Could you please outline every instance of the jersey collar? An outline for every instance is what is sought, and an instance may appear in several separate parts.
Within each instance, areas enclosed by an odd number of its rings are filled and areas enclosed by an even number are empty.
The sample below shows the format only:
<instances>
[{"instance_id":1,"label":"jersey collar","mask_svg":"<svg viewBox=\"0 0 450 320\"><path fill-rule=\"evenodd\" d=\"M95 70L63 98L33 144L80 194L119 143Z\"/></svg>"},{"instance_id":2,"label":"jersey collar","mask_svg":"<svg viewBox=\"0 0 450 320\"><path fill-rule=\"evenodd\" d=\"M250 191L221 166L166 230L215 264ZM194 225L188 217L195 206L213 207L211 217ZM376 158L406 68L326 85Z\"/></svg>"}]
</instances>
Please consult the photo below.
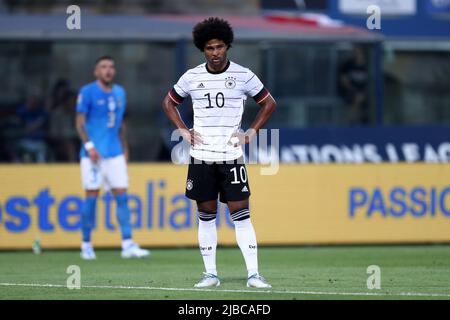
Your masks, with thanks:
<instances>
[{"instance_id":1,"label":"jersey collar","mask_svg":"<svg viewBox=\"0 0 450 320\"><path fill-rule=\"evenodd\" d=\"M207 72L211 74L220 74L226 72L230 65L230 60L228 60L226 67L221 71L213 71L208 68L208 64L207 63L205 64Z\"/></svg>"}]
</instances>

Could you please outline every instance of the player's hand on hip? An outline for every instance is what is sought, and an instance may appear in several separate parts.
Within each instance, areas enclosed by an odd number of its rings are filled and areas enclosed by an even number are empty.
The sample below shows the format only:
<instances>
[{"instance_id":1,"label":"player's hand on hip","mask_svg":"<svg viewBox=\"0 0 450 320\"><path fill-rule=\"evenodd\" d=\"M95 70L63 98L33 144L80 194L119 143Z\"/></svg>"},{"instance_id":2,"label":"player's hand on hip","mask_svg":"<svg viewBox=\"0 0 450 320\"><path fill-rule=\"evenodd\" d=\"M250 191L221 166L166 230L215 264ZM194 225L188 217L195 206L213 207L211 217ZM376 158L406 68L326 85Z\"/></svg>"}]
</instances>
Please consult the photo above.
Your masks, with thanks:
<instances>
[{"instance_id":1,"label":"player's hand on hip","mask_svg":"<svg viewBox=\"0 0 450 320\"><path fill-rule=\"evenodd\" d=\"M230 145L237 147L240 145L242 145L250 143L256 135L256 130L255 130L251 128L244 133L245 132L237 132L232 135L228 143Z\"/></svg>"},{"instance_id":2,"label":"player's hand on hip","mask_svg":"<svg viewBox=\"0 0 450 320\"><path fill-rule=\"evenodd\" d=\"M201 135L193 129L185 130L187 129L181 129L180 128L181 134L185 140L189 142L192 145L197 145L203 143Z\"/></svg>"},{"instance_id":3,"label":"player's hand on hip","mask_svg":"<svg viewBox=\"0 0 450 320\"><path fill-rule=\"evenodd\" d=\"M93 148L88 151L89 158L94 162L98 162L101 158L101 157L98 151L94 148Z\"/></svg>"}]
</instances>

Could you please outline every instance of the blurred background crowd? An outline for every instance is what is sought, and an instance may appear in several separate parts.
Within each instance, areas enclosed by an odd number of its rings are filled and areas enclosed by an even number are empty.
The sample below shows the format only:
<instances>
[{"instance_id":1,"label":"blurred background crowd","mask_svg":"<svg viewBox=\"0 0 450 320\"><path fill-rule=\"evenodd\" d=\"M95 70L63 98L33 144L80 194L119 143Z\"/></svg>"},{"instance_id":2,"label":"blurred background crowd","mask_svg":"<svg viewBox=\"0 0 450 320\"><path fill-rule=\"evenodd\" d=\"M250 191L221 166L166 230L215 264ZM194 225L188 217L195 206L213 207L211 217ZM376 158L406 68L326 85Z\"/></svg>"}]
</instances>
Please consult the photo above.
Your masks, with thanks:
<instances>
[{"instance_id":1,"label":"blurred background crowd","mask_svg":"<svg viewBox=\"0 0 450 320\"><path fill-rule=\"evenodd\" d=\"M109 54L115 58L117 73L116 81L127 89L129 134L132 161L169 161L172 143L170 139L171 127L160 109L162 98L183 71L202 62L202 58L190 41L190 28L186 28L185 22L192 23L210 15L229 17L236 33L236 40L228 56L234 61L249 67L260 77L277 99L279 107L268 127L273 128L338 128L431 125L447 126L450 121L450 3L428 0L406 1L401 5L391 5L392 12L382 12L382 30L369 31L366 27L367 12L347 9L350 1L238 0L167 0L97 1L35 0L0 0L0 162L78 162L79 141L74 126L76 98L81 86L93 80L93 64L98 55ZM81 30L66 30L66 8L72 4L79 5L82 13ZM257 111L257 105L249 100L242 126L247 127ZM193 115L188 102L180 109L188 123Z\"/></svg>"}]
</instances>

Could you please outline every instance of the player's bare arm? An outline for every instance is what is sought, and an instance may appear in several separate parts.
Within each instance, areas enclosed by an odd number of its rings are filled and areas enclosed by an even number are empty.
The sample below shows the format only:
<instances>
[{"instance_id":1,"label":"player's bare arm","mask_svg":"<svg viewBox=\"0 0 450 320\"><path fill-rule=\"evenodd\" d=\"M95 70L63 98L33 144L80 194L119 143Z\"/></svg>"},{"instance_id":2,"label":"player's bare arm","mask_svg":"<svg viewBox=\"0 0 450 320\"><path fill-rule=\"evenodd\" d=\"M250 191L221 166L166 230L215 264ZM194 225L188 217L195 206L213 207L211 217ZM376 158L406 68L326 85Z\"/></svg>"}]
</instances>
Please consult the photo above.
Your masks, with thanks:
<instances>
[{"instance_id":1,"label":"player's bare arm","mask_svg":"<svg viewBox=\"0 0 450 320\"><path fill-rule=\"evenodd\" d=\"M188 129L181 117L179 112L177 108L178 104L170 98L169 94L167 94L163 101L162 107L164 111L167 115L175 127L180 130L181 134L185 140L191 143L191 145L195 145L203 142L199 133L192 129Z\"/></svg>"},{"instance_id":2,"label":"player's bare arm","mask_svg":"<svg viewBox=\"0 0 450 320\"><path fill-rule=\"evenodd\" d=\"M77 132L87 151L89 156L92 161L96 162L101 158L100 155L93 144L91 143L87 133L85 129L86 118L84 113L77 113L76 118L76 128Z\"/></svg>"},{"instance_id":3,"label":"player's bare arm","mask_svg":"<svg viewBox=\"0 0 450 320\"><path fill-rule=\"evenodd\" d=\"M120 127L119 134L121 143L125 158L128 163L129 160L129 148L127 139L126 134L126 124L124 120L123 120Z\"/></svg>"},{"instance_id":4,"label":"player's bare arm","mask_svg":"<svg viewBox=\"0 0 450 320\"><path fill-rule=\"evenodd\" d=\"M232 136L238 137L240 145L249 143L256 135L259 130L265 125L275 110L277 105L276 102L269 93L268 96L262 101L259 104L261 107L255 119L248 130L244 133L237 133Z\"/></svg>"}]
</instances>

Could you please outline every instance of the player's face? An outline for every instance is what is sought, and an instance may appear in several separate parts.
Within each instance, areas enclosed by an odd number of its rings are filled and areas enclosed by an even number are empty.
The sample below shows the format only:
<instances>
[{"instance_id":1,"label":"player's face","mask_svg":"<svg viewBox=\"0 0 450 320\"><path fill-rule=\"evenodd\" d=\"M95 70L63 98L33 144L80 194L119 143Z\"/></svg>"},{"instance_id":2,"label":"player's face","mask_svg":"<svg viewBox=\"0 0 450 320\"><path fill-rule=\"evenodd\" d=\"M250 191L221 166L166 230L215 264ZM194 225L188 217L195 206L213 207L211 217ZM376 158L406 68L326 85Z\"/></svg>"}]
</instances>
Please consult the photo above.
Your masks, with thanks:
<instances>
[{"instance_id":1,"label":"player's face","mask_svg":"<svg viewBox=\"0 0 450 320\"><path fill-rule=\"evenodd\" d=\"M208 63L208 67L216 71L220 71L224 69L227 63L227 51L228 47L223 40L213 39L205 43L204 51L205 57Z\"/></svg>"},{"instance_id":2,"label":"player's face","mask_svg":"<svg viewBox=\"0 0 450 320\"><path fill-rule=\"evenodd\" d=\"M95 69L95 76L97 79L105 84L111 84L115 75L115 70L114 61L105 59L98 62Z\"/></svg>"}]
</instances>

